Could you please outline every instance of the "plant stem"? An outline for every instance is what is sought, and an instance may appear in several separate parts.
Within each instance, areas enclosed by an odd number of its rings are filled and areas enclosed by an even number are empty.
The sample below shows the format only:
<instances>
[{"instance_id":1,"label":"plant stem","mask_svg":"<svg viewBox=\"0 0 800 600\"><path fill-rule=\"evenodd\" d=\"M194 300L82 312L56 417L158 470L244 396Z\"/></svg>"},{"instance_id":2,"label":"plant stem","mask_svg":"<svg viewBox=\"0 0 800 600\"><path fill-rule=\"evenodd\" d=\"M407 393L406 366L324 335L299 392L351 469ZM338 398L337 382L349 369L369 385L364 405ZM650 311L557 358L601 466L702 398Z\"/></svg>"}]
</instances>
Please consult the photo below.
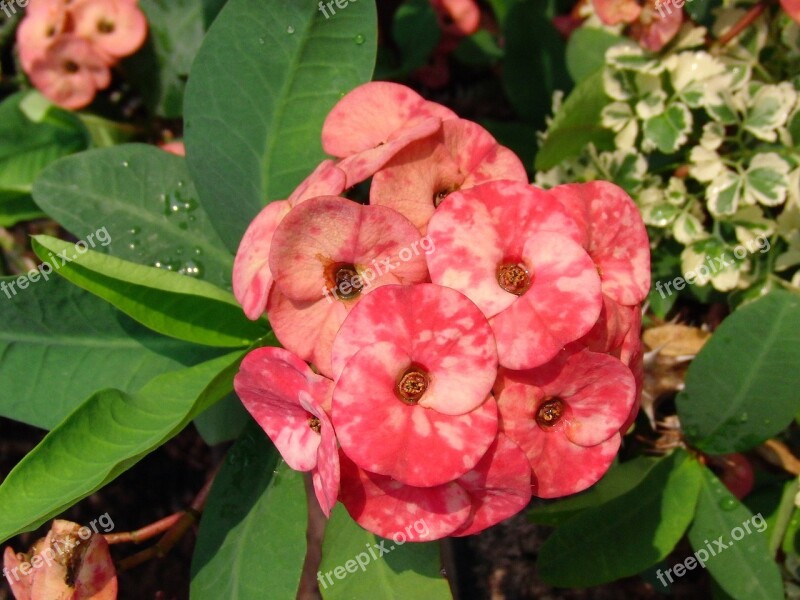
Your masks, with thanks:
<instances>
[{"instance_id":1,"label":"plant stem","mask_svg":"<svg viewBox=\"0 0 800 600\"><path fill-rule=\"evenodd\" d=\"M711 45L712 50L719 51L747 28L765 11L771 0L762 0L760 2L749 9L738 22L733 25L730 29Z\"/></svg>"}]
</instances>

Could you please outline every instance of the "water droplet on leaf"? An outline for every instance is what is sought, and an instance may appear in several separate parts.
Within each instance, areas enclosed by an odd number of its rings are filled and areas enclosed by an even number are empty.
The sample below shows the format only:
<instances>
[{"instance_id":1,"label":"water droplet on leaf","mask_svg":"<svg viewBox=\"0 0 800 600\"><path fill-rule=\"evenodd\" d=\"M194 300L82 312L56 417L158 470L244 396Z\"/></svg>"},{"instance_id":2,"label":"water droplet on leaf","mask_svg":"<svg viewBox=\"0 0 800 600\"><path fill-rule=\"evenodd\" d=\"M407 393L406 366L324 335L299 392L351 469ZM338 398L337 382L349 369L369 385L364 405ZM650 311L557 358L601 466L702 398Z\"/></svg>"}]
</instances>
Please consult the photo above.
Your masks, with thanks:
<instances>
[{"instance_id":1,"label":"water droplet on leaf","mask_svg":"<svg viewBox=\"0 0 800 600\"><path fill-rule=\"evenodd\" d=\"M295 28L291 25L287 27L287 32L290 36L291 35L295 33Z\"/></svg>"},{"instance_id":2,"label":"water droplet on leaf","mask_svg":"<svg viewBox=\"0 0 800 600\"><path fill-rule=\"evenodd\" d=\"M733 498L727 497L719 501L719 507L725 511L729 511L734 509L739 505L738 501Z\"/></svg>"},{"instance_id":3,"label":"water droplet on leaf","mask_svg":"<svg viewBox=\"0 0 800 600\"><path fill-rule=\"evenodd\" d=\"M354 37L354 40L357 45L361 45L365 43L366 39L364 35L360 34L359 34Z\"/></svg>"}]
</instances>

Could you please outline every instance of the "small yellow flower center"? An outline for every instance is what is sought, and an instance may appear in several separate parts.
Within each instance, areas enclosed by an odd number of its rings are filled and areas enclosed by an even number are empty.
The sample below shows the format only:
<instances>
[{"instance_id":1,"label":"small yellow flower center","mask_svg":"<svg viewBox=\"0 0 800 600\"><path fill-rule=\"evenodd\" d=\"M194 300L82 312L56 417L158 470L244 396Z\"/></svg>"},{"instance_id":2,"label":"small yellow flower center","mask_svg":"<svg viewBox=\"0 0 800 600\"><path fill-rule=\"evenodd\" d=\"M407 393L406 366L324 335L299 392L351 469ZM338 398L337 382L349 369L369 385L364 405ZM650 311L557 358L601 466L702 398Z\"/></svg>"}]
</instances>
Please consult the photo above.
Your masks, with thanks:
<instances>
[{"instance_id":1,"label":"small yellow flower center","mask_svg":"<svg viewBox=\"0 0 800 600\"><path fill-rule=\"evenodd\" d=\"M427 390L430 382L427 372L420 367L412 365L404 373L401 377L397 385L396 390L399 397L404 403L411 405L416 405Z\"/></svg>"},{"instance_id":2,"label":"small yellow flower center","mask_svg":"<svg viewBox=\"0 0 800 600\"><path fill-rule=\"evenodd\" d=\"M564 410L564 404L562 400L558 398L554 398L545 402L540 406L536 416L537 423L542 427L553 427L562 418Z\"/></svg>"},{"instance_id":3,"label":"small yellow flower center","mask_svg":"<svg viewBox=\"0 0 800 600\"><path fill-rule=\"evenodd\" d=\"M529 288L531 284L531 278L527 270L522 264L516 263L507 263L499 266L497 272L497 281L501 288L510 293L519 296L525 293Z\"/></svg>"}]
</instances>

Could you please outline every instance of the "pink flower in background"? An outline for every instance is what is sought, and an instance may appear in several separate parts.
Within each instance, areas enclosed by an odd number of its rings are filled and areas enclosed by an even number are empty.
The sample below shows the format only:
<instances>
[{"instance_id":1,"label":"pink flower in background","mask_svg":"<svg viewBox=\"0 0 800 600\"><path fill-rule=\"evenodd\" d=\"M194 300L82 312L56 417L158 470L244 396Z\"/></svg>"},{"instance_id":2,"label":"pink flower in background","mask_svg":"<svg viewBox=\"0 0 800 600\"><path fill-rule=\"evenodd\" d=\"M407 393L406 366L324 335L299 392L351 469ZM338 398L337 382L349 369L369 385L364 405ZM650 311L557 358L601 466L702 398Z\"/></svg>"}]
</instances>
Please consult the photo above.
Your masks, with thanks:
<instances>
[{"instance_id":1,"label":"pink flower in background","mask_svg":"<svg viewBox=\"0 0 800 600\"><path fill-rule=\"evenodd\" d=\"M439 17L440 26L445 34L461 36L466 36L474 33L478 30L480 22L480 9L475 0L430 0Z\"/></svg>"},{"instance_id":2,"label":"pink flower in background","mask_svg":"<svg viewBox=\"0 0 800 600\"><path fill-rule=\"evenodd\" d=\"M597 321L601 308L600 282L594 263L578 242L580 230L561 205L541 190L517 182L497 181L452 194L442 204L429 222L428 235L435 243L437 250L428 257L432 282L459 290L476 303L489 319L496 338L500 365L514 369L533 368L553 358L565 345L587 334Z\"/></svg>"},{"instance_id":3,"label":"pink flower in background","mask_svg":"<svg viewBox=\"0 0 800 600\"><path fill-rule=\"evenodd\" d=\"M26 17L21 22L17 31L17 39L20 61L26 72L30 73L35 60L40 59L46 54L48 47L60 37L65 30L67 22L67 14L62 0L32 0L26 12Z\"/></svg>"},{"instance_id":4,"label":"pink flower in background","mask_svg":"<svg viewBox=\"0 0 800 600\"><path fill-rule=\"evenodd\" d=\"M524 371L502 370L495 387L503 432L524 450L534 474L534 495L546 498L562 496L579 492L593 484L605 473L616 454L621 440L619 430L627 418L635 400L635 380L629 369L616 358L582 349L578 352L565 352L556 359L538 368Z\"/></svg>"},{"instance_id":5,"label":"pink flower in background","mask_svg":"<svg viewBox=\"0 0 800 600\"><path fill-rule=\"evenodd\" d=\"M448 194L460 190L465 190L485 182L502 179L527 183L527 174L522 163L512 151L500 145L485 129L474 123L461 119L452 119L443 122L441 130L432 136L413 142L393 157L373 178L370 195L370 203L390 206L411 220L424 235L428 223L436 208Z\"/></svg>"},{"instance_id":6,"label":"pink flower in background","mask_svg":"<svg viewBox=\"0 0 800 600\"><path fill-rule=\"evenodd\" d=\"M112 62L129 55L139 49L146 39L148 30L146 18L134 0L81 0L71 5L70 11L74 24L74 32L80 37L89 41L97 51L108 58Z\"/></svg>"},{"instance_id":7,"label":"pink flower in background","mask_svg":"<svg viewBox=\"0 0 800 600\"><path fill-rule=\"evenodd\" d=\"M170 153L175 155L185 157L186 155L186 151L185 146L183 141L174 141L161 145L162 150Z\"/></svg>"},{"instance_id":8,"label":"pink flower in background","mask_svg":"<svg viewBox=\"0 0 800 600\"><path fill-rule=\"evenodd\" d=\"M628 24L630 28L630 35L639 42L642 47L655 52L661 50L678 32L683 21L683 8L666 0L645 0L644 4L637 0L592 0L595 10L602 21L608 25Z\"/></svg>"},{"instance_id":9,"label":"pink flower in background","mask_svg":"<svg viewBox=\"0 0 800 600\"><path fill-rule=\"evenodd\" d=\"M16 600L116 600L118 587L115 567L109 552L109 547L102 535L94 534L89 529L68 521L55 520L45 538L40 539L27 555L17 555L9 546L4 551L4 567L8 573L6 577ZM27 576L22 574L23 569L28 572Z\"/></svg>"},{"instance_id":10,"label":"pink flower in background","mask_svg":"<svg viewBox=\"0 0 800 600\"><path fill-rule=\"evenodd\" d=\"M780 0L780 3L784 11L796 22L800 23L800 0Z\"/></svg>"},{"instance_id":11,"label":"pink flower in background","mask_svg":"<svg viewBox=\"0 0 800 600\"><path fill-rule=\"evenodd\" d=\"M603 23L607 25L629 24L637 20L642 13L642 8L638 0L591 0L597 14Z\"/></svg>"},{"instance_id":12,"label":"pink flower in background","mask_svg":"<svg viewBox=\"0 0 800 600\"><path fill-rule=\"evenodd\" d=\"M331 351L333 340L348 312L371 290L388 283L416 283L429 280L419 232L407 219L392 209L380 206L363 206L343 198L322 196L299 204L285 216L275 231L271 246L269 264L275 284L269 296L267 308L268 317L277 337L284 346L315 365L326 377L331 375Z\"/></svg>"},{"instance_id":13,"label":"pink flower in background","mask_svg":"<svg viewBox=\"0 0 800 600\"><path fill-rule=\"evenodd\" d=\"M314 373L302 360L284 349L276 348L259 348L246 356L234 381L235 390L246 408L271 439L288 465L297 471L311 471L315 491L323 512L328 516L337 499L339 483L339 467L336 437L326 411L329 410L333 386L331 381Z\"/></svg>"},{"instance_id":14,"label":"pink flower in background","mask_svg":"<svg viewBox=\"0 0 800 600\"><path fill-rule=\"evenodd\" d=\"M283 218L288 214L292 207L316 196L336 196L344 192L346 181L344 172L337 168L332 160L325 160L315 170L292 194L287 200L273 201L264 208L249 226L241 242L235 259L232 278L233 290L246 315L253 320L260 318L266 309L269 293L272 287L273 279L269 266L269 257L274 233Z\"/></svg>"}]
</instances>

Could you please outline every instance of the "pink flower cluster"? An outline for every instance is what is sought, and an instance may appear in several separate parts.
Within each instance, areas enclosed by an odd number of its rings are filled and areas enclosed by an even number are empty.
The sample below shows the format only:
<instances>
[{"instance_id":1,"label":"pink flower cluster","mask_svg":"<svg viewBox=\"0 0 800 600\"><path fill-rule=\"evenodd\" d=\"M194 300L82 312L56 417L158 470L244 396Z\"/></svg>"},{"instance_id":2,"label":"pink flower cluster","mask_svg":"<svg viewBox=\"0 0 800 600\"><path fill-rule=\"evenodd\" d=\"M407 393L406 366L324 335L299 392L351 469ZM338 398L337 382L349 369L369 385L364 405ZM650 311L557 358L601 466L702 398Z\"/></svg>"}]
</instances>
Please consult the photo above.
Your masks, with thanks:
<instances>
[{"instance_id":1,"label":"pink flower cluster","mask_svg":"<svg viewBox=\"0 0 800 600\"><path fill-rule=\"evenodd\" d=\"M53 102L67 109L78 109L90 104L98 90L106 89L111 81L111 68L121 59L138 50L147 37L147 21L135 0L30 0L26 14L17 32L17 42L21 65L36 88Z\"/></svg>"},{"instance_id":2,"label":"pink flower cluster","mask_svg":"<svg viewBox=\"0 0 800 600\"><path fill-rule=\"evenodd\" d=\"M643 48L653 51L659 51L676 36L684 20L683 2L679 5L669 0L597 0L591 0L600 19L608 25L628 24L630 36L638 41Z\"/></svg>"},{"instance_id":3,"label":"pink flower cluster","mask_svg":"<svg viewBox=\"0 0 800 600\"><path fill-rule=\"evenodd\" d=\"M235 380L236 392L292 468L311 472L317 497L327 515L338 498L361 526L385 538L423 517L433 538L474 534L522 510L533 495L548 498L575 493L592 485L605 473L638 409L637 377L641 379L640 308L650 284L648 236L634 203L620 188L605 182L565 185L546 192L530 185L520 160L477 125L395 83L374 82L353 90L330 112L322 131L323 148L338 160L327 160L286 200L270 203L255 219L243 238L234 266L234 292L251 319L266 313L283 348L261 348L247 355ZM345 198L347 190L371 177L368 205Z\"/></svg>"}]
</instances>

